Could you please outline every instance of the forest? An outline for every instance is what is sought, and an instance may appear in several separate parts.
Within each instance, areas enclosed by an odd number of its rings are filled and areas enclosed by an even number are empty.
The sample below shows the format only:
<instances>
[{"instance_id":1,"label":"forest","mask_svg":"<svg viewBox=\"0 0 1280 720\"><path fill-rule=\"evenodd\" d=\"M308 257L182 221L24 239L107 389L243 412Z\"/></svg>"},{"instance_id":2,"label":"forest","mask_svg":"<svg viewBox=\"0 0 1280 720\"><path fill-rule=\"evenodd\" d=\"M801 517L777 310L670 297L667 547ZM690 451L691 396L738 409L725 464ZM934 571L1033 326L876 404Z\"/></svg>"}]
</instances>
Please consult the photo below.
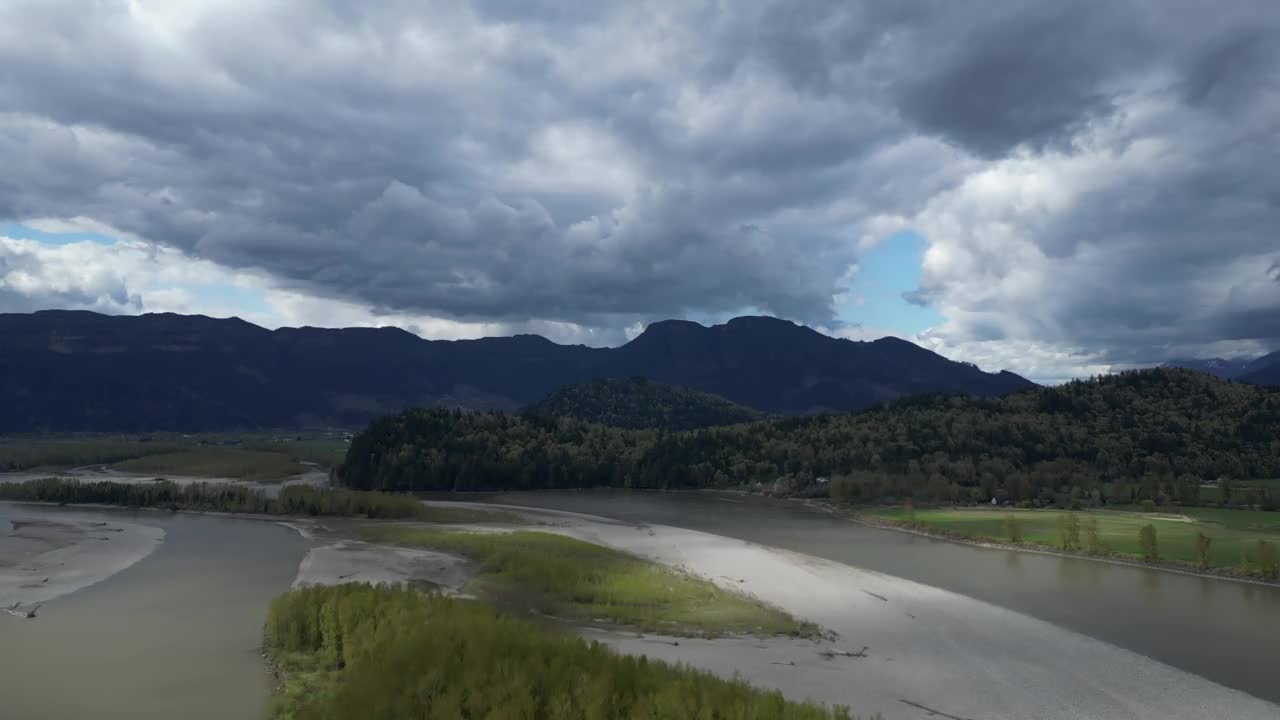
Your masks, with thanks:
<instances>
[{"instance_id":1,"label":"forest","mask_svg":"<svg viewBox=\"0 0 1280 720\"><path fill-rule=\"evenodd\" d=\"M1199 503L1201 483L1280 477L1280 390L1222 380L1196 371L1152 368L1024 391L1000 398L935 395L918 396L856 413L767 419L746 424L681 431L615 428L571 418L418 409L376 420L354 438L338 474L342 483L355 489L454 491L563 488L605 486L662 489L748 486L779 494L821 496L835 488L849 502L878 502L904 499L958 503L1001 501L1034 505L1141 501ZM1274 509L1280 499L1265 483L1228 496L1224 503Z\"/></svg>"},{"instance_id":2,"label":"forest","mask_svg":"<svg viewBox=\"0 0 1280 720\"><path fill-rule=\"evenodd\" d=\"M657 428L681 430L749 422L765 418L763 412L732 402L720 396L655 381L642 377L603 379L565 386L541 401L525 409L524 415L566 417L609 426L634 429Z\"/></svg>"},{"instance_id":3,"label":"forest","mask_svg":"<svg viewBox=\"0 0 1280 720\"><path fill-rule=\"evenodd\" d=\"M274 719L373 720L411 718L544 718L551 720L694 718L706 720L851 720L847 709L786 701L779 692L768 692L692 669L622 655L546 625L510 618L487 606L409 589L352 584L331 587L312 587L290 591L273 601L266 626L266 644L283 682L271 712Z\"/></svg>"}]
</instances>

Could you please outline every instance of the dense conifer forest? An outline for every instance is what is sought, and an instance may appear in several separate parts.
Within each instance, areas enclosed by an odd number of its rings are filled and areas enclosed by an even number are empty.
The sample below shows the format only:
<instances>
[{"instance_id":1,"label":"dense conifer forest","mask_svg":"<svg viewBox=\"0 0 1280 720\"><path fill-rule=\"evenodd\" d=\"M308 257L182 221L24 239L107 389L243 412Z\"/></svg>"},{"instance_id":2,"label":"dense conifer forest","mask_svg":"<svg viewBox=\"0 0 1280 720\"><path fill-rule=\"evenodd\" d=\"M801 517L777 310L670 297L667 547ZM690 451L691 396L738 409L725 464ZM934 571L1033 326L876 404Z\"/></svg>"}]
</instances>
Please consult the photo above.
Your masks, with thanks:
<instances>
[{"instance_id":1,"label":"dense conifer forest","mask_svg":"<svg viewBox=\"0 0 1280 720\"><path fill-rule=\"evenodd\" d=\"M563 387L525 410L526 415L565 417L616 427L633 429L662 428L669 430L683 430L748 422L764 419L764 413L708 393L650 380L642 377L597 380Z\"/></svg>"},{"instance_id":2,"label":"dense conifer forest","mask_svg":"<svg viewBox=\"0 0 1280 720\"><path fill-rule=\"evenodd\" d=\"M1280 477L1280 390L1227 381L1184 369L1156 369L1130 372L1025 391L1001 398L927 395L857 413L768 419L748 424L683 431L615 428L571 418L417 409L377 420L354 438L338 475L345 484L357 489L457 491L608 486L667 489L760 485L776 493L821 495L838 486L844 500L871 502L908 497L939 502L989 502L991 498L1044 505L1068 497L1085 504L1107 499L1199 502L1201 483ZM1234 502L1274 508L1279 499L1263 484L1232 496Z\"/></svg>"}]
</instances>

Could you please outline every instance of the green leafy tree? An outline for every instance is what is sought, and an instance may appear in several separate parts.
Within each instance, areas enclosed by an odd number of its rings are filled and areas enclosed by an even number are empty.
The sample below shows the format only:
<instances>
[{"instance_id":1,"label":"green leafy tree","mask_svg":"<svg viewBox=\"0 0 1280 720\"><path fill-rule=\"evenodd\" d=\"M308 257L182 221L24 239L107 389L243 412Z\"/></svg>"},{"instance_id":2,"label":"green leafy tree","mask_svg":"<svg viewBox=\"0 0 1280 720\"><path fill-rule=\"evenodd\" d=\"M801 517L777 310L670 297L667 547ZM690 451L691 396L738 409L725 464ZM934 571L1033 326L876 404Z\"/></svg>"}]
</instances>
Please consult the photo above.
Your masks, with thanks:
<instances>
[{"instance_id":1,"label":"green leafy tree","mask_svg":"<svg viewBox=\"0 0 1280 720\"><path fill-rule=\"evenodd\" d=\"M1153 524L1148 524L1139 529L1139 546L1141 557L1145 560L1151 562L1158 561L1159 557L1157 533L1156 529Z\"/></svg>"},{"instance_id":2,"label":"green leafy tree","mask_svg":"<svg viewBox=\"0 0 1280 720\"><path fill-rule=\"evenodd\" d=\"M1202 532L1197 534L1196 543L1196 548L1198 567L1202 570L1208 569L1211 564L1211 552L1212 539Z\"/></svg>"},{"instance_id":3,"label":"green leafy tree","mask_svg":"<svg viewBox=\"0 0 1280 720\"><path fill-rule=\"evenodd\" d=\"M1085 530L1087 547L1089 554L1100 555L1104 555L1109 553L1109 548L1100 535L1099 522L1096 516L1090 515L1085 524Z\"/></svg>"},{"instance_id":4,"label":"green leafy tree","mask_svg":"<svg viewBox=\"0 0 1280 720\"><path fill-rule=\"evenodd\" d=\"M1274 543L1264 540L1258 540L1252 548L1247 548L1245 552L1244 570L1248 573L1256 574L1269 579L1280 579L1280 553Z\"/></svg>"},{"instance_id":5,"label":"green leafy tree","mask_svg":"<svg viewBox=\"0 0 1280 720\"><path fill-rule=\"evenodd\" d=\"M1014 513L1010 512L1005 515L1005 530L1010 542L1015 544L1022 543L1023 537L1020 522Z\"/></svg>"},{"instance_id":6,"label":"green leafy tree","mask_svg":"<svg viewBox=\"0 0 1280 720\"><path fill-rule=\"evenodd\" d=\"M1074 512L1060 513L1057 519L1057 530L1059 542L1059 547L1064 550L1071 550L1076 549L1079 545L1079 521Z\"/></svg>"}]
</instances>

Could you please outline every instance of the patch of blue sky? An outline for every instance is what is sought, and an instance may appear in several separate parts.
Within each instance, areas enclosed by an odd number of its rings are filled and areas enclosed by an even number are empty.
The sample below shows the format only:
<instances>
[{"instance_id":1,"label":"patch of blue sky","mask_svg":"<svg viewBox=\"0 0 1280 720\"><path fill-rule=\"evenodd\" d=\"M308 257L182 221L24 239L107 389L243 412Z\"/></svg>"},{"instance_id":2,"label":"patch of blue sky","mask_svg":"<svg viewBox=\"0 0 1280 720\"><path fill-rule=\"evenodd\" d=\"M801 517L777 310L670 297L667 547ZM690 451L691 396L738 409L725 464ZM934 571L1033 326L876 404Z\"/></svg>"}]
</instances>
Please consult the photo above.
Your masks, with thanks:
<instances>
[{"instance_id":1,"label":"patch of blue sky","mask_svg":"<svg viewBox=\"0 0 1280 720\"><path fill-rule=\"evenodd\" d=\"M244 316L250 314L264 315L270 314L272 310L263 291L259 289L221 283L191 285L182 288L193 298L193 308L197 312Z\"/></svg>"},{"instance_id":2,"label":"patch of blue sky","mask_svg":"<svg viewBox=\"0 0 1280 720\"><path fill-rule=\"evenodd\" d=\"M22 224L9 222L11 223L0 223L0 236L33 241L48 245L65 245L80 242L91 242L103 245L115 245L117 240L109 236L94 232L81 231L65 232L49 232L38 230Z\"/></svg>"},{"instance_id":3,"label":"patch of blue sky","mask_svg":"<svg viewBox=\"0 0 1280 720\"><path fill-rule=\"evenodd\" d=\"M923 237L913 232L900 232L886 239L860 258L858 271L852 278L847 301L836 308L839 318L846 323L893 332L905 336L917 333L940 324L944 319L936 309L911 303L903 295L919 288L923 257L928 244Z\"/></svg>"}]
</instances>

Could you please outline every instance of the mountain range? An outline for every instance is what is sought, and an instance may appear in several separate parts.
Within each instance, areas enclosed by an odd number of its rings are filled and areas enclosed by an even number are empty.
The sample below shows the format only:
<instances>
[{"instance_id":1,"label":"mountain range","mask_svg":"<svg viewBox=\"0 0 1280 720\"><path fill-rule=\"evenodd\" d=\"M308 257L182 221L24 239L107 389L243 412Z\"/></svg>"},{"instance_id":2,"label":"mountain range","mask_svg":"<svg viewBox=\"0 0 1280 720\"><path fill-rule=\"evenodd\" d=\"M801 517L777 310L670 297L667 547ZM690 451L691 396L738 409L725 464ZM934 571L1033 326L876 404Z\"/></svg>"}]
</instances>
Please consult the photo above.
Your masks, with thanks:
<instances>
[{"instance_id":1,"label":"mountain range","mask_svg":"<svg viewBox=\"0 0 1280 720\"><path fill-rule=\"evenodd\" d=\"M356 427L377 416L416 405L512 410L532 404L563 386L603 378L644 377L716 395L767 413L796 414L860 409L907 395L931 392L994 396L1034 386L1032 382L1010 372L988 373L894 337L864 343L830 337L803 326L771 317L742 317L711 327L680 320L657 321L629 343L613 349L563 345L532 335L452 341L427 340L396 328L262 328L241 320L167 314L111 316L82 311L48 311L0 316L0 432L197 430L311 426Z\"/></svg>"},{"instance_id":2,"label":"mountain range","mask_svg":"<svg viewBox=\"0 0 1280 720\"><path fill-rule=\"evenodd\" d=\"M1190 369L1208 373L1224 379L1239 380L1256 384L1272 385L1280 384L1280 351L1258 357L1225 359L1221 358L1196 359L1192 358L1172 360L1162 364L1161 367L1173 367Z\"/></svg>"}]
</instances>

